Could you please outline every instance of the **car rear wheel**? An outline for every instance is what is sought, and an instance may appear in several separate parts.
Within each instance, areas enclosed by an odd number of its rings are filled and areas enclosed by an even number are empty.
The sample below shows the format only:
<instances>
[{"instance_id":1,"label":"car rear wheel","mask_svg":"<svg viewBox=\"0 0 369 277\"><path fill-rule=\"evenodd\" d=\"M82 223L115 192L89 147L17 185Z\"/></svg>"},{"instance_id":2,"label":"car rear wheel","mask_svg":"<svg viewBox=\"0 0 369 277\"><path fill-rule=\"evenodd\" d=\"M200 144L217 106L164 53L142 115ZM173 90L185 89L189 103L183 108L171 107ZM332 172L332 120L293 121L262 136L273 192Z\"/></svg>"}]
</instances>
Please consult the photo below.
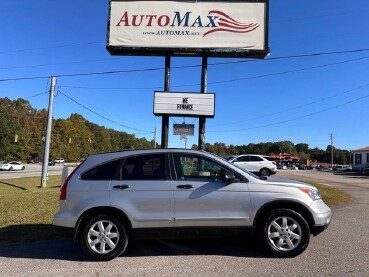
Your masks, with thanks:
<instances>
[{"instance_id":1,"label":"car rear wheel","mask_svg":"<svg viewBox=\"0 0 369 277\"><path fill-rule=\"evenodd\" d=\"M10 166L9 171L13 171L13 167L11 167Z\"/></svg>"},{"instance_id":2,"label":"car rear wheel","mask_svg":"<svg viewBox=\"0 0 369 277\"><path fill-rule=\"evenodd\" d=\"M94 217L87 222L84 227L82 231L81 244L82 248L89 258L93 260L97 260L104 261L110 260L122 254L125 250L128 244L128 238L123 224L115 218L111 216L102 214Z\"/></svg>"},{"instance_id":3,"label":"car rear wheel","mask_svg":"<svg viewBox=\"0 0 369 277\"><path fill-rule=\"evenodd\" d=\"M294 211L289 209L277 209L271 211L264 223L260 234L261 242L267 251L274 256L281 257L294 257L302 253L308 246L310 239L310 234L309 227L305 219L301 215Z\"/></svg>"},{"instance_id":4,"label":"car rear wheel","mask_svg":"<svg viewBox=\"0 0 369 277\"><path fill-rule=\"evenodd\" d=\"M266 177L270 176L270 170L266 168L262 168L260 171L260 175L264 177Z\"/></svg>"}]
</instances>

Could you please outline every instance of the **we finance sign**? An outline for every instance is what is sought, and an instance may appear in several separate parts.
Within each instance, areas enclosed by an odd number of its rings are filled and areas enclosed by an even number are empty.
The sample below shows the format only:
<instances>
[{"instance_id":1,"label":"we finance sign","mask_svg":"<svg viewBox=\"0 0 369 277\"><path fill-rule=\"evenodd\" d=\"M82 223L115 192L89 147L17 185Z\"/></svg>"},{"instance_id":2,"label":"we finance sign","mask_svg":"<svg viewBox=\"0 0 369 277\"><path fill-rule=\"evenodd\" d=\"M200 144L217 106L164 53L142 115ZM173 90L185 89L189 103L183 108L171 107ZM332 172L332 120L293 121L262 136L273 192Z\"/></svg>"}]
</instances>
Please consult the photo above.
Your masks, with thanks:
<instances>
[{"instance_id":1,"label":"we finance sign","mask_svg":"<svg viewBox=\"0 0 369 277\"><path fill-rule=\"evenodd\" d=\"M118 1L111 0L110 5L110 12L108 28L108 37L107 48L111 54L126 55L162 55L166 54L179 55L197 55L237 57L263 57L268 53L267 40L268 1L226 1L222 2L214 1Z\"/></svg>"}]
</instances>

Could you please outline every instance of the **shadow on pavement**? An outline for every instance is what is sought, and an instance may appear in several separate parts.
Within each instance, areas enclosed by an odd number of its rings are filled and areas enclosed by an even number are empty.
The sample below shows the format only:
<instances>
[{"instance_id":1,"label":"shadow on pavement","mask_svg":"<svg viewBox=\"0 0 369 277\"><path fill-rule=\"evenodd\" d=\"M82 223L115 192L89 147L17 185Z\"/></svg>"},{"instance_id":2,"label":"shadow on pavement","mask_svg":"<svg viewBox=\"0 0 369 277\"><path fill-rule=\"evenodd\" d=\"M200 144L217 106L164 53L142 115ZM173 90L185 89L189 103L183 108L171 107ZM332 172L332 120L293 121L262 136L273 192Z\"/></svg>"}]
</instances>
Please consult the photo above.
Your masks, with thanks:
<instances>
[{"instance_id":1,"label":"shadow on pavement","mask_svg":"<svg viewBox=\"0 0 369 277\"><path fill-rule=\"evenodd\" d=\"M350 178L356 178L365 179L369 179L369 175L365 175L359 172L355 172L347 171L345 172L334 172L334 175L340 176L344 176Z\"/></svg>"},{"instance_id":2,"label":"shadow on pavement","mask_svg":"<svg viewBox=\"0 0 369 277\"><path fill-rule=\"evenodd\" d=\"M253 238L248 239L242 238L222 238L220 239L201 239L169 240L144 240L131 242L122 257L176 256L207 255L246 257L266 257L259 247L256 244ZM88 261L81 249L78 243L68 239L58 239L56 240L49 240L34 242L7 244L0 245L0 257L34 259L48 259L74 261Z\"/></svg>"}]
</instances>

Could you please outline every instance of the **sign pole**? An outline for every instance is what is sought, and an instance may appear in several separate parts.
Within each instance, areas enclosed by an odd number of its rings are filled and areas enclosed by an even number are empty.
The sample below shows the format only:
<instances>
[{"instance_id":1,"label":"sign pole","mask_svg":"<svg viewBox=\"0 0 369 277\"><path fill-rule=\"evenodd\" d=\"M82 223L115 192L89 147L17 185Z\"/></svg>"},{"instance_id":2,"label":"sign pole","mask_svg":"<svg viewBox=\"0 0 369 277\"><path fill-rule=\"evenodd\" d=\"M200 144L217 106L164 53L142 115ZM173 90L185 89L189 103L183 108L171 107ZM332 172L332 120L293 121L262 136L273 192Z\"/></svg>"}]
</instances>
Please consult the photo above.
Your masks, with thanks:
<instances>
[{"instance_id":1,"label":"sign pole","mask_svg":"<svg viewBox=\"0 0 369 277\"><path fill-rule=\"evenodd\" d=\"M202 116L200 116L199 119L199 128L198 145L198 149L201 150L205 150L205 133L206 117ZM208 60L207 56L203 56L202 59L202 63L201 82L201 93L206 93L207 89L207 66Z\"/></svg>"},{"instance_id":2,"label":"sign pole","mask_svg":"<svg viewBox=\"0 0 369 277\"><path fill-rule=\"evenodd\" d=\"M169 127L169 115L163 115L162 118L162 125L161 144L161 148L168 148L168 133ZM164 91L167 93L169 93L170 87L170 54L167 53L165 57L165 74L164 87Z\"/></svg>"}]
</instances>

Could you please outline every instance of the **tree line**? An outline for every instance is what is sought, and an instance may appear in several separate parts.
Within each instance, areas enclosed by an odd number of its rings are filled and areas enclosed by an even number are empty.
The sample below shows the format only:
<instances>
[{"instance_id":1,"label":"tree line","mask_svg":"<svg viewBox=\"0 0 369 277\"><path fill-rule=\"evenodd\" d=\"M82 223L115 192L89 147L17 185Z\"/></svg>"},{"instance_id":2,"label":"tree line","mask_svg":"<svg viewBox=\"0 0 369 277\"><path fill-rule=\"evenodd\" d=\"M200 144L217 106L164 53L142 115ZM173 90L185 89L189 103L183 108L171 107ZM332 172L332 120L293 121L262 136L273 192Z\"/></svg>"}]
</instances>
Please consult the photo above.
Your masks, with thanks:
<instances>
[{"instance_id":1,"label":"tree line","mask_svg":"<svg viewBox=\"0 0 369 277\"><path fill-rule=\"evenodd\" d=\"M309 148L309 145L305 143L301 143L295 144L290 141L281 141L277 142L253 143L245 145L229 145L219 142L213 144L207 143L205 145L205 151L214 153L220 156L224 156L246 154L276 155L283 153L287 153L305 160L309 159L324 163L331 163L331 145L327 145L327 149L323 150L317 147L313 148ZM338 149L333 146L333 158L334 164L351 164L351 156L350 151ZM198 145L193 145L192 148L196 149Z\"/></svg>"},{"instance_id":2,"label":"tree line","mask_svg":"<svg viewBox=\"0 0 369 277\"><path fill-rule=\"evenodd\" d=\"M103 127L88 121L80 114L75 113L66 119L53 119L52 126L50 150L50 157L55 158L63 158L67 161L78 161L93 153L111 152L120 150L145 149L154 147L154 141L149 141L144 138L137 138L134 134L130 134ZM33 157L43 158L43 139L46 133L47 110L43 109L39 110L35 109L30 105L29 101L21 98L13 100L6 97L0 99L0 160L13 160L26 161Z\"/></svg>"},{"instance_id":3,"label":"tree line","mask_svg":"<svg viewBox=\"0 0 369 277\"><path fill-rule=\"evenodd\" d=\"M130 134L103 127L88 121L82 115L75 113L66 119L53 119L50 149L50 157L57 158L63 158L67 161L78 161L91 154L123 150L146 149L154 147L154 140L149 141L145 138L137 138L134 134ZM13 100L6 97L0 99L0 160L18 160L25 161L33 157L43 157L43 138L46 133L47 111L43 109L39 110L33 108L27 100L21 98ZM275 155L286 153L305 159L310 159L328 163L331 163L331 148L329 144L325 150L317 148L309 148L309 144L303 143L294 144L290 141L281 141L279 142L251 143L243 145L227 145L221 142L205 144L205 150L223 156L241 154L252 154ZM333 148L335 164L350 164L350 151ZM197 148L196 144L191 148Z\"/></svg>"}]
</instances>

